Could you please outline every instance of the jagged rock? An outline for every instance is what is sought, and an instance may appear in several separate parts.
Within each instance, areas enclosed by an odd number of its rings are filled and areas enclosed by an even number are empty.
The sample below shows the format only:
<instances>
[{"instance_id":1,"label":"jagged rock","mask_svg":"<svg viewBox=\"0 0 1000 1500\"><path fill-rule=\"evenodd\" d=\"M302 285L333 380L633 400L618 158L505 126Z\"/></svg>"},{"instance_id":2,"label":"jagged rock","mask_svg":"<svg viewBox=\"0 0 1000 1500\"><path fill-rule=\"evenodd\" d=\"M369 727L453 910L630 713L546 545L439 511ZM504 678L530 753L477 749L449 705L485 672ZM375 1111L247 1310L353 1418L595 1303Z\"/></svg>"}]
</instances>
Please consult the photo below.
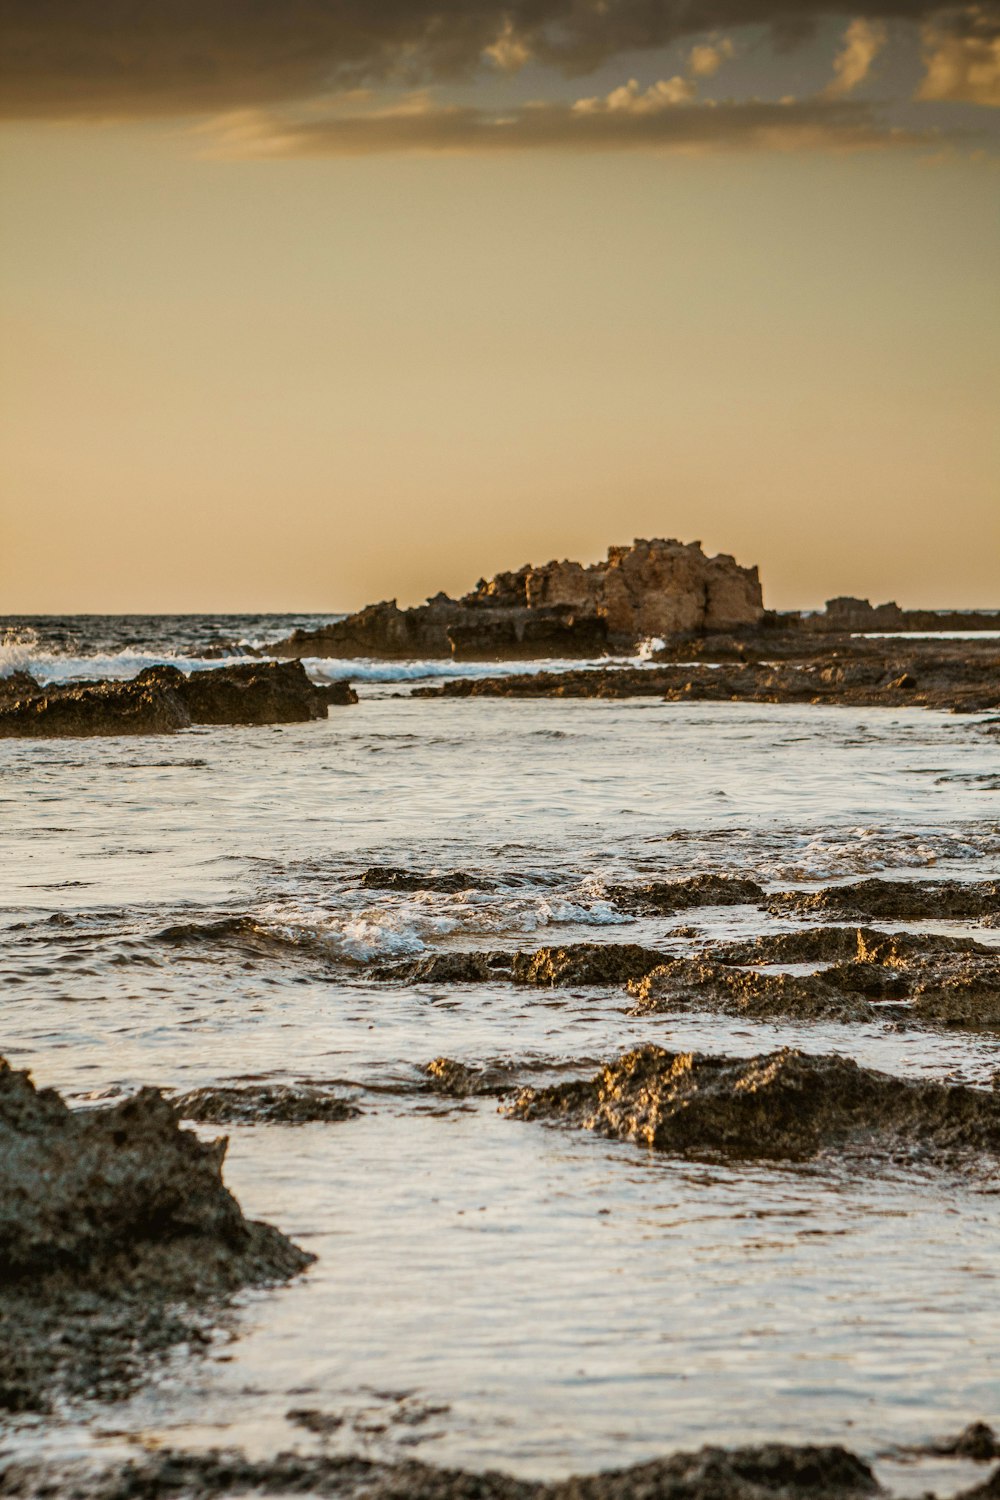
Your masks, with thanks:
<instances>
[{"instance_id":1,"label":"jagged rock","mask_svg":"<svg viewBox=\"0 0 1000 1500\"><path fill-rule=\"evenodd\" d=\"M649 973L650 969L662 963L664 956L660 951L633 944L601 943L582 943L563 946L547 946L532 952L518 953L513 956L511 973L514 983L539 987L564 987L576 985L621 985Z\"/></svg>"},{"instance_id":2,"label":"jagged rock","mask_svg":"<svg viewBox=\"0 0 1000 1500\"><path fill-rule=\"evenodd\" d=\"M314 1259L270 1225L248 1220L221 1180L226 1141L207 1144L180 1127L173 1107L153 1088L110 1108L71 1111L53 1089L35 1090L27 1073L13 1070L0 1058L0 1407L17 1410L45 1410L55 1390L121 1395L141 1376L146 1358L189 1334L197 1324L174 1307L179 1301L197 1308L242 1286L285 1280Z\"/></svg>"},{"instance_id":3,"label":"jagged rock","mask_svg":"<svg viewBox=\"0 0 1000 1500\"><path fill-rule=\"evenodd\" d=\"M768 935L748 942L716 945L694 958L670 959L628 985L636 1000L633 1013L667 1012L692 1006L761 1019L827 1019L843 1021L870 1021L878 1017L944 1027L991 1030L1000 1028L1000 952L967 939L932 934L888 933L844 927ZM739 966L812 962L831 965L802 976Z\"/></svg>"},{"instance_id":4,"label":"jagged rock","mask_svg":"<svg viewBox=\"0 0 1000 1500\"><path fill-rule=\"evenodd\" d=\"M989 636L977 641L932 641L907 643L906 660L900 660L899 642L838 637L838 650L832 653L828 641L809 634L776 639L760 631L751 644L744 643L738 661L731 650L712 650L686 637L669 642L648 667L594 667L449 681L414 690L421 697L627 698L656 696L668 702L825 703L856 707L880 706L919 707L981 713L1000 707L1000 647Z\"/></svg>"},{"instance_id":5,"label":"jagged rock","mask_svg":"<svg viewBox=\"0 0 1000 1500\"><path fill-rule=\"evenodd\" d=\"M305 1085L262 1084L246 1086L220 1086L198 1089L172 1098L170 1102L182 1119L215 1124L281 1124L294 1125L318 1122L328 1123L339 1122L358 1116L361 1112L356 1106L322 1088Z\"/></svg>"},{"instance_id":6,"label":"jagged rock","mask_svg":"<svg viewBox=\"0 0 1000 1500\"><path fill-rule=\"evenodd\" d=\"M593 1079L521 1091L504 1111L515 1118L567 1124L674 1152L716 1150L747 1157L804 1159L827 1149L852 1149L866 1153L905 1150L940 1160L943 1152L1000 1152L1000 1096L961 1085L898 1079L835 1055L811 1056L788 1048L748 1059L673 1052L648 1044L605 1066Z\"/></svg>"},{"instance_id":7,"label":"jagged rock","mask_svg":"<svg viewBox=\"0 0 1000 1500\"><path fill-rule=\"evenodd\" d=\"M150 667L128 681L77 682L43 688L23 674L5 681L18 683L0 698L0 737L75 737L80 736L167 733L193 724L267 724L300 722L327 717L328 703L357 703L356 692L346 682L316 688L299 661L281 662L248 662L186 675L174 666Z\"/></svg>"},{"instance_id":8,"label":"jagged rock","mask_svg":"<svg viewBox=\"0 0 1000 1500\"><path fill-rule=\"evenodd\" d=\"M563 560L498 575L457 601L441 593L422 606L400 611L395 600L377 603L316 631L300 631L267 649L274 655L345 657L503 659L515 657L592 656L613 647L623 649L649 637L756 626L764 614L757 568L741 568L730 555L707 557L699 544L657 539L610 548L606 560L589 566Z\"/></svg>"}]
</instances>

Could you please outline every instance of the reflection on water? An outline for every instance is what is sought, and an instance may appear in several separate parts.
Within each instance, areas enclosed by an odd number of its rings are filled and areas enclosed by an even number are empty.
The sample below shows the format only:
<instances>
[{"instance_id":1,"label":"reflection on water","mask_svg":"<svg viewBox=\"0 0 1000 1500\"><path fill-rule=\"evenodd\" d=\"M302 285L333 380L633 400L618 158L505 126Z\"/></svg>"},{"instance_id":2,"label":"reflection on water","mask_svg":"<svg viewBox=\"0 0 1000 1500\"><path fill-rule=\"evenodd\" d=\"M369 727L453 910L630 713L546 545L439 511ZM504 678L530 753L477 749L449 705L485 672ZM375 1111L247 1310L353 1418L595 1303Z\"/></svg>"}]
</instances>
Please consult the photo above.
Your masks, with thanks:
<instances>
[{"instance_id":1,"label":"reflection on water","mask_svg":"<svg viewBox=\"0 0 1000 1500\"><path fill-rule=\"evenodd\" d=\"M698 1013L629 1017L622 992L378 986L363 977L366 961L432 950L579 940L637 941L680 953L704 938L738 937L795 924L744 906L628 920L606 899L605 882L728 870L776 886L884 872L898 878L983 878L1000 872L1000 806L989 786L997 748L973 720L929 714L758 705L414 700L380 695L316 724L258 731L199 729L170 739L0 743L0 955L5 1055L83 1102L152 1082L175 1089L243 1079L328 1081L358 1101L363 1115L340 1125L233 1127L226 1178L250 1214L271 1219L320 1256L295 1286L247 1297L204 1361L181 1352L125 1409L91 1414L89 1434L139 1430L183 1443L239 1442L260 1453L319 1441L285 1414L300 1407L344 1415L327 1440L334 1447L549 1474L625 1463L702 1442L835 1439L868 1454L997 1415L998 1194L924 1169L871 1174L828 1163L801 1168L683 1161L500 1117L491 1099L455 1103L420 1093L420 1065L440 1053L471 1062L507 1061L539 1078L583 1071L641 1041L746 1055L784 1044L844 1053L896 1073L987 1084L998 1064L996 1038L861 1026L760 1024ZM376 891L359 886L360 871L372 863L468 871L482 885L455 893ZM1000 929L921 923L991 941Z\"/></svg>"}]
</instances>

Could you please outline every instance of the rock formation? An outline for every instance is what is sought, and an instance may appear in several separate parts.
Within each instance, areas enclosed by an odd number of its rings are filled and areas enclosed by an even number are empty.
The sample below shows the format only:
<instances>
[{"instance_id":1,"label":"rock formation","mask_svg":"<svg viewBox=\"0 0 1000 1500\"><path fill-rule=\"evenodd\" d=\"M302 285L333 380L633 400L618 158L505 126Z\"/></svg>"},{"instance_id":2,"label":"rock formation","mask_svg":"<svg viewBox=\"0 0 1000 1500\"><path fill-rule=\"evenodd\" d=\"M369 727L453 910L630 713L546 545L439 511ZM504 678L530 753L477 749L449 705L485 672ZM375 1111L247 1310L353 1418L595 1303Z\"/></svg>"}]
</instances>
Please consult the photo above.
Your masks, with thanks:
<instances>
[{"instance_id":1,"label":"rock formation","mask_svg":"<svg viewBox=\"0 0 1000 1500\"><path fill-rule=\"evenodd\" d=\"M460 600L440 593L422 606L401 610L394 600L375 604L317 631L297 631L285 641L268 648L273 655L294 656L487 659L589 657L614 649L629 649L646 638L757 626L764 615L758 569L740 567L730 555L706 556L699 542L653 539L610 548L606 560L587 566L573 561L554 561L537 568L531 565L481 581Z\"/></svg>"},{"instance_id":2,"label":"rock formation","mask_svg":"<svg viewBox=\"0 0 1000 1500\"><path fill-rule=\"evenodd\" d=\"M58 1392L121 1396L141 1377L149 1358L197 1330L197 1311L244 1285L280 1282L299 1272L314 1259L269 1224L248 1220L221 1180L226 1140L206 1144L179 1126L175 1108L152 1088L107 1109L71 1110L53 1089L36 1090L28 1075L0 1060L0 1410L45 1410Z\"/></svg>"},{"instance_id":3,"label":"rock formation","mask_svg":"<svg viewBox=\"0 0 1000 1500\"><path fill-rule=\"evenodd\" d=\"M593 1079L522 1090L504 1111L515 1118L570 1125L671 1152L723 1151L751 1158L803 1160L829 1149L921 1155L940 1164L947 1153L970 1151L1000 1152L1000 1096L959 1084L907 1080L868 1069L838 1055L810 1055L788 1048L750 1059L674 1052L647 1044L606 1065Z\"/></svg>"},{"instance_id":4,"label":"rock formation","mask_svg":"<svg viewBox=\"0 0 1000 1500\"><path fill-rule=\"evenodd\" d=\"M300 662L247 662L186 675L174 666L155 666L126 681L73 682L45 688L24 672L0 681L0 737L69 737L103 735L168 733L197 723L218 725L292 723L327 717L329 703L346 704L357 702L356 694L347 682L318 687L309 680Z\"/></svg>"}]
</instances>

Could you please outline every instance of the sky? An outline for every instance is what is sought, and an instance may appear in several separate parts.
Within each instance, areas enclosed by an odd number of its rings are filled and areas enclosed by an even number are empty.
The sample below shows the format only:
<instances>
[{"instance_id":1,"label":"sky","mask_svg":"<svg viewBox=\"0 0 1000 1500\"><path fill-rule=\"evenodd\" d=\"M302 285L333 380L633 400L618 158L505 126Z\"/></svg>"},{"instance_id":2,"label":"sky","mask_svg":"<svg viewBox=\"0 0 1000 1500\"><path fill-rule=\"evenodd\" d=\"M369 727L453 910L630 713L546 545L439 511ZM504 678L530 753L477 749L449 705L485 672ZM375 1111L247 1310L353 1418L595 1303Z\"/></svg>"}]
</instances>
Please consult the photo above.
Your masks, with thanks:
<instances>
[{"instance_id":1,"label":"sky","mask_svg":"<svg viewBox=\"0 0 1000 1500\"><path fill-rule=\"evenodd\" d=\"M926 607L1000 608L1000 151L1000 5L871 0L844 12L812 0L346 0L91 0L83 20L77 0L0 0L0 316L0 613L337 610L392 596L407 604L506 568L567 556L589 561L636 536L675 536L759 565L770 607L811 607L844 593Z\"/></svg>"}]
</instances>

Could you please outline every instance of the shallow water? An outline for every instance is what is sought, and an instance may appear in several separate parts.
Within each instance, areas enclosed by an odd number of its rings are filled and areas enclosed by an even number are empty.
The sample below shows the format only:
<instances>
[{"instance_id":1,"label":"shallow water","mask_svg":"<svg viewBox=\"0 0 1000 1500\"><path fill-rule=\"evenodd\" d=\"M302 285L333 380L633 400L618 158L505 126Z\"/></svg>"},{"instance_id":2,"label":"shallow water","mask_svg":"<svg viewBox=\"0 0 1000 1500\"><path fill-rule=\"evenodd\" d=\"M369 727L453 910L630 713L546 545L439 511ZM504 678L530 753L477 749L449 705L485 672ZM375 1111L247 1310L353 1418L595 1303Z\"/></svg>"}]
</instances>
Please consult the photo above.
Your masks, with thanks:
<instances>
[{"instance_id":1,"label":"shallow water","mask_svg":"<svg viewBox=\"0 0 1000 1500\"><path fill-rule=\"evenodd\" d=\"M748 1055L785 1044L844 1053L891 1072L987 1085L998 1064L996 1037L832 1025L765 1025L697 1013L628 1017L622 991L374 985L364 964L432 950L607 939L687 951L679 926L716 938L794 926L750 908L704 908L673 918L626 919L605 899L605 882L719 871L750 874L774 888L880 874L980 879L1000 874L1000 803L988 787L998 748L976 719L910 711L697 703L410 699L382 684L324 722L266 730L200 729L153 740L0 742L0 972L4 1054L82 1103L153 1083L174 1089L235 1080L324 1080L359 1102L361 1117L337 1125L232 1127L227 1180L249 1213L272 1220L320 1257L307 1276L282 1291L248 1294L204 1361L181 1351L127 1407L68 1418L57 1439L71 1449L131 1432L179 1443L237 1443L262 1453L315 1441L285 1418L297 1406L344 1414L332 1447L550 1475L625 1463L705 1442L838 1439L868 1456L1000 1415L1000 1195L988 1183L912 1168L876 1173L827 1162L801 1168L686 1161L504 1118L490 1099L454 1103L423 1093L421 1065L440 1053L471 1062L510 1061L539 1079L583 1072L641 1041ZM359 873L378 863L467 872L496 886L446 894L364 890ZM921 1492L931 1468L885 1470L904 1491ZM53 1429L25 1422L16 1442L55 1441ZM999 930L920 923L991 941Z\"/></svg>"}]
</instances>

